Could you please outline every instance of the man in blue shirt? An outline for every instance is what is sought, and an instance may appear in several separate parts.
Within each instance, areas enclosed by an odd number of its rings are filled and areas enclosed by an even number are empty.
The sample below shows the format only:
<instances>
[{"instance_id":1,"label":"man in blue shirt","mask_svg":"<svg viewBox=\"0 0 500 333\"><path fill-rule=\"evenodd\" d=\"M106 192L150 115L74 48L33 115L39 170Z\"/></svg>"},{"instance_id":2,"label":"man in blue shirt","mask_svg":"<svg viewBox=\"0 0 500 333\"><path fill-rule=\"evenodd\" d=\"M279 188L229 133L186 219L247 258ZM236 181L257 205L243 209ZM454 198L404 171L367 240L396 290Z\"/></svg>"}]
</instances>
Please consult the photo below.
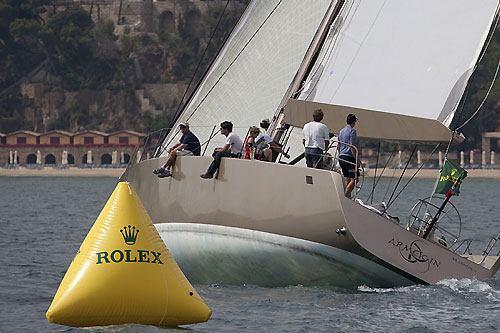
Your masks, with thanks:
<instances>
[{"instance_id":1,"label":"man in blue shirt","mask_svg":"<svg viewBox=\"0 0 500 333\"><path fill-rule=\"evenodd\" d=\"M153 173L158 175L160 178L172 176L170 169L175 161L176 156L200 156L201 148L200 143L197 137L190 131L188 121L183 121L179 125L182 135L179 142L172 147L168 150L169 156L168 154L167 160L163 167L160 168L153 171Z\"/></svg>"},{"instance_id":2,"label":"man in blue shirt","mask_svg":"<svg viewBox=\"0 0 500 333\"><path fill-rule=\"evenodd\" d=\"M342 169L343 174L345 178L345 188L344 193L346 197L351 198L351 193L355 186L357 179L357 169L360 165L360 162L355 144L357 143L357 134L354 128L357 120L356 116L350 113L347 117L347 126L345 127L339 132L337 149L339 154L339 163Z\"/></svg>"}]
</instances>

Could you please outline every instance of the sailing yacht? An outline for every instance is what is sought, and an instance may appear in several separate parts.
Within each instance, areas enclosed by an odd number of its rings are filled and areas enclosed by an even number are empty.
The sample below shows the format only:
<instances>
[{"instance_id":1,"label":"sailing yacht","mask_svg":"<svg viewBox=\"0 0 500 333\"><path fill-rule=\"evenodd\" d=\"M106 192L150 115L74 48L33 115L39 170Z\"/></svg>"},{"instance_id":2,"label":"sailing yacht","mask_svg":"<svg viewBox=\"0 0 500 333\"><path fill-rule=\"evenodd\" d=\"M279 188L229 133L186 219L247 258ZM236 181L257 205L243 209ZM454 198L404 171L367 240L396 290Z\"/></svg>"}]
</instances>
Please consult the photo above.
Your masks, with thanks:
<instances>
[{"instance_id":1,"label":"sailing yacht","mask_svg":"<svg viewBox=\"0 0 500 333\"><path fill-rule=\"evenodd\" d=\"M309 285L333 285L343 287L367 286L382 287L432 283L451 278L491 278L500 267L500 257L492 252L498 235L480 256L460 250L459 236L447 241L439 237L441 212L430 201L422 200L413 216L416 223L399 224L385 210L344 196L343 176L333 169L324 170L307 168L299 163L286 163L280 156L280 164L224 157L216 179L200 179L212 160L210 156L177 156L172 177L159 178L151 172L166 162L167 148L179 140L178 124L185 120L203 144L203 154L223 145L222 136L214 135L217 124L230 119L235 125L234 132L245 138L248 128L266 118L272 118L272 135L293 157L302 154L301 127L312 119L313 110L321 108L325 115L323 122L335 136L344 125L347 114L353 113L358 117L357 137L398 142L452 142L457 135L449 128L467 84L497 24L499 9L498 0L407 0L252 0L249 4L194 93L190 97L172 130L153 133L140 145L121 179L132 183L156 227L181 269L192 283L253 284L262 286Z\"/></svg>"}]
</instances>

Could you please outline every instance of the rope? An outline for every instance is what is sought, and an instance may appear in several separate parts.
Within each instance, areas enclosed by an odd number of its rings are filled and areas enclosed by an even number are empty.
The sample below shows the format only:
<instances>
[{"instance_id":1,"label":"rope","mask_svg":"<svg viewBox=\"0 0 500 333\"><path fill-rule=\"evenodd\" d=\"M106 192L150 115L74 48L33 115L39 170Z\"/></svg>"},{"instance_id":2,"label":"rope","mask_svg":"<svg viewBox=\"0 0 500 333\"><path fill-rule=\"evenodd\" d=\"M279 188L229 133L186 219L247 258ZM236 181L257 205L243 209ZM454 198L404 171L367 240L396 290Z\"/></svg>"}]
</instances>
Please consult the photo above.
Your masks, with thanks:
<instances>
[{"instance_id":1,"label":"rope","mask_svg":"<svg viewBox=\"0 0 500 333\"><path fill-rule=\"evenodd\" d=\"M373 182L373 184L371 193L373 193L375 189L376 181L377 176L376 178L378 164L380 153L380 149L381 145L380 140L378 143L377 156L375 168ZM373 203L373 197L372 195L370 203Z\"/></svg>"},{"instance_id":2,"label":"rope","mask_svg":"<svg viewBox=\"0 0 500 333\"><path fill-rule=\"evenodd\" d=\"M202 156L205 156L206 150L208 147L208 145L212 138L215 137L216 133L215 131L216 129L216 125L214 125L214 126L208 140L201 145L200 146L200 147L206 144L206 145L203 151Z\"/></svg>"},{"instance_id":3,"label":"rope","mask_svg":"<svg viewBox=\"0 0 500 333\"><path fill-rule=\"evenodd\" d=\"M200 102L189 115L186 119L188 121L199 108L201 106L208 96L218 84L239 57L243 52L256 35L261 29L278 7L281 4L282 0L280 0L276 5L271 11L266 18L250 38L245 44L221 75L205 95ZM164 146L162 153L171 142L175 136L175 134L170 141Z\"/></svg>"},{"instance_id":4,"label":"rope","mask_svg":"<svg viewBox=\"0 0 500 333\"><path fill-rule=\"evenodd\" d=\"M246 48L253 39L276 10L279 5L281 4L282 0L280 0L276 5L271 11L266 18L261 24L250 38L245 44L221 75L214 84L205 95L200 102L187 118L188 121L202 104L224 76L236 61Z\"/></svg>"},{"instance_id":5,"label":"rope","mask_svg":"<svg viewBox=\"0 0 500 333\"><path fill-rule=\"evenodd\" d=\"M460 126L455 129L455 131L459 131L462 128L474 118L480 110L484 104L488 97L496 80L500 66L500 62L499 60L493 79L487 92L484 98L479 106L475 112Z\"/></svg>"},{"instance_id":6,"label":"rope","mask_svg":"<svg viewBox=\"0 0 500 333\"><path fill-rule=\"evenodd\" d=\"M491 32L489 36L487 41L483 47L483 49L481 55L480 55L478 60L475 65L473 71L475 71L479 64L482 60L487 50L492 39L497 26L500 19L500 15L498 15L498 12L500 8L500 3L497 7L496 14L497 17L495 22L492 26ZM463 124L454 130L456 130L457 131L467 124L479 111L482 106L487 98L492 88L497 76L500 64L500 61L499 61L492 83L486 95L481 104L473 115ZM460 116L462 112L460 112L459 116L460 118ZM465 100L468 97L466 96ZM464 103L465 105L465 101L464 99ZM462 110L463 112L463 108L462 106Z\"/></svg>"},{"instance_id":7,"label":"rope","mask_svg":"<svg viewBox=\"0 0 500 333\"><path fill-rule=\"evenodd\" d=\"M388 202L387 208L394 203L399 196L406 188L416 175L430 159L433 154L434 154L441 144L439 144L441 143L437 144L429 156L419 167L410 178L406 184L404 186L398 193L392 202Z\"/></svg>"},{"instance_id":8,"label":"rope","mask_svg":"<svg viewBox=\"0 0 500 333\"><path fill-rule=\"evenodd\" d=\"M216 32L222 19L229 4L230 0L227 0L223 10L212 33L208 42L202 54L194 72L184 93L180 101L173 118L173 122L176 122L175 121L179 115L179 111L183 103L185 97L192 83L205 55ZM171 126L172 128L174 124L172 122Z\"/></svg>"},{"instance_id":9,"label":"rope","mask_svg":"<svg viewBox=\"0 0 500 333\"><path fill-rule=\"evenodd\" d=\"M380 180L383 175L384 171L385 171L387 166L390 162L395 154L396 149L395 151L394 149L389 158L386 162L383 169L378 178L372 191L368 197L369 200L371 198L372 202L373 200L374 190L377 186ZM390 183L389 186L388 186L385 194L384 195L384 199L387 195L387 193L390 186ZM391 183L392 181L393 176L394 178L394 174L391 178Z\"/></svg>"},{"instance_id":10,"label":"rope","mask_svg":"<svg viewBox=\"0 0 500 333\"><path fill-rule=\"evenodd\" d=\"M390 204L396 190L399 185L402 178L415 152L418 146L418 144L416 144L405 166L393 191L388 201L388 204L384 209L383 213L387 213L386 212Z\"/></svg>"},{"instance_id":11,"label":"rope","mask_svg":"<svg viewBox=\"0 0 500 333\"><path fill-rule=\"evenodd\" d=\"M488 40L483 48L483 51L480 56L478 62L477 60L476 65L475 68L476 68L478 63L480 63L492 39L497 26L500 19L500 15L498 15L498 13L500 9L500 3L498 6L497 4L496 15L497 17L495 22L492 26L491 33L488 39Z\"/></svg>"},{"instance_id":12,"label":"rope","mask_svg":"<svg viewBox=\"0 0 500 333\"><path fill-rule=\"evenodd\" d=\"M333 38L331 38L325 50L326 50L320 60L316 62L318 64L314 70L314 72L311 72L308 76L308 78L297 91L295 94L296 96L302 93L304 89L309 83L313 81L313 78L317 76L320 69L322 74L324 72L325 66L320 66L324 63L325 59L330 59L330 55L337 44L340 34L336 34ZM315 81L313 86L309 87L307 96L302 99L307 100L312 92L316 87L319 81ZM354 5L354 1L352 1L346 11L345 17L352 17L349 15ZM338 31L347 23L343 22L342 23L338 30ZM347 1L343 6L346 6Z\"/></svg>"}]
</instances>

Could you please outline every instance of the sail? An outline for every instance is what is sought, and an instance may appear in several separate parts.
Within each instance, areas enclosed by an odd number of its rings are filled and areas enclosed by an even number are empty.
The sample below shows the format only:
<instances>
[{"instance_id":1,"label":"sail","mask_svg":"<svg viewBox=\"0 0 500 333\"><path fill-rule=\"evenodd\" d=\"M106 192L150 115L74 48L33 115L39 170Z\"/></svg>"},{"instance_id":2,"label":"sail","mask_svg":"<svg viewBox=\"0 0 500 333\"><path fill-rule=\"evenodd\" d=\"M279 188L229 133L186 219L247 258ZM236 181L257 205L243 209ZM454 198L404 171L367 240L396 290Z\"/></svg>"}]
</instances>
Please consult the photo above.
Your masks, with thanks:
<instances>
[{"instance_id":1,"label":"sail","mask_svg":"<svg viewBox=\"0 0 500 333\"><path fill-rule=\"evenodd\" d=\"M233 121L234 131L243 138L250 126L259 124L262 119L272 117L297 71L312 40L324 16L331 4L330 0L305 1L301 0L255 0L251 2L185 109L164 143L166 145L180 137L177 128L179 122L187 120L193 133L199 138L202 143L208 139L214 125L218 125L225 120ZM210 143L207 152L211 152L214 147L221 146L225 140L221 135L217 135Z\"/></svg>"},{"instance_id":2,"label":"sail","mask_svg":"<svg viewBox=\"0 0 500 333\"><path fill-rule=\"evenodd\" d=\"M299 127L311 119L312 110L319 107L330 112L331 130L335 133L345 125L345 113L356 113L359 120L357 125L358 136L394 140L417 140L407 133L409 127L436 128L421 135L421 141L444 141L443 135L449 126L468 81L475 67L498 11L498 0L414 0L410 1L388 0L353 1L349 0L336 20L297 100L289 100L285 114L285 122ZM397 120L386 122L387 114Z\"/></svg>"}]
</instances>

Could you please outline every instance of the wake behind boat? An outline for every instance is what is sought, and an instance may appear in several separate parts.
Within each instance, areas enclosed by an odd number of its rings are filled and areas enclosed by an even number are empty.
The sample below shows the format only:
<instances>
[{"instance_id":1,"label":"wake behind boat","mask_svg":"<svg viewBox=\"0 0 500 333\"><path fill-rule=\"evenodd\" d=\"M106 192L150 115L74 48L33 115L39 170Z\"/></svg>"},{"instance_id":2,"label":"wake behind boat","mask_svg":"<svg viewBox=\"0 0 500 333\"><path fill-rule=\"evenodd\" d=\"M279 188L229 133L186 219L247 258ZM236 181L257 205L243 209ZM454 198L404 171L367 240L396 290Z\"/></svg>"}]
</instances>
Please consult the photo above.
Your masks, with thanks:
<instances>
[{"instance_id":1,"label":"wake behind boat","mask_svg":"<svg viewBox=\"0 0 500 333\"><path fill-rule=\"evenodd\" d=\"M449 210L443 211L451 196L444 201L422 200L412 215L415 223L401 225L390 216L388 210L344 197L343 176L332 168L325 170L308 168L296 165L230 158L223 158L217 178L209 180L199 178L213 159L207 157L177 156L171 177L162 180L151 173L165 162L168 148L178 137L179 122L187 120L200 139L208 141L202 150L211 152L218 142L211 139L214 129L211 125L229 119L242 126L235 130L243 138L249 127L273 115L273 139L287 148L294 157L301 153L299 130L311 117L313 109L321 108L325 114L324 122L332 134L338 134L347 114L354 113L360 119L357 136L379 140L451 143L456 135L449 127L467 83L496 24L499 6L497 0L471 1L417 1L404 4L397 1L325 1L304 2L298 1L251 1L203 80L188 102L172 131L150 135L120 179L131 182L165 242L182 270L193 283L255 284L265 286L280 286L294 284L316 285L323 284L351 287L363 284L374 287L429 283L451 278L491 278L500 267L499 255L491 255L498 236L491 241L482 255L472 256L462 246L456 233L447 241L440 236L451 234L440 224Z\"/></svg>"}]
</instances>

